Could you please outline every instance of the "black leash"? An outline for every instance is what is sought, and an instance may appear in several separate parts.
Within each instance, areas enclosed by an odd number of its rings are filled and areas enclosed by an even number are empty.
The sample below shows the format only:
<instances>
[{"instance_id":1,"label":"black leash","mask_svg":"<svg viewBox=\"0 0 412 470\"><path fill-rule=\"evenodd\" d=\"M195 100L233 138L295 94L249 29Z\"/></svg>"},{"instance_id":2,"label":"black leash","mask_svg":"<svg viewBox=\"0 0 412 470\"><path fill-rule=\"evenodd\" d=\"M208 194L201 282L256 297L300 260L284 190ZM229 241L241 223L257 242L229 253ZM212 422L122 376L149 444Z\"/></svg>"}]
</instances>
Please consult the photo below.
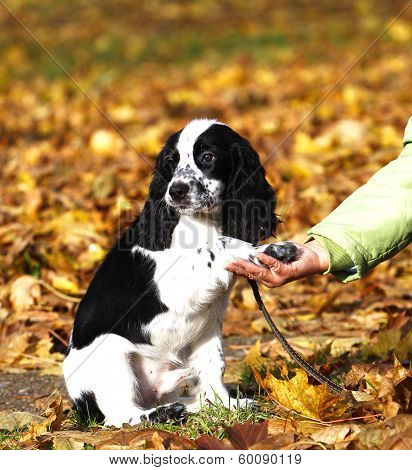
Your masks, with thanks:
<instances>
[{"instance_id":1,"label":"black leash","mask_svg":"<svg viewBox=\"0 0 412 470\"><path fill-rule=\"evenodd\" d=\"M257 282L253 280L248 280L249 283L253 291L255 299L260 310L263 314L272 331L285 350L295 362L299 364L306 372L320 383L326 383L330 390L335 393L339 394L345 391L345 389L339 386L318 371L313 367L291 346L283 335L276 326L269 314L264 304L260 294Z\"/></svg>"}]
</instances>

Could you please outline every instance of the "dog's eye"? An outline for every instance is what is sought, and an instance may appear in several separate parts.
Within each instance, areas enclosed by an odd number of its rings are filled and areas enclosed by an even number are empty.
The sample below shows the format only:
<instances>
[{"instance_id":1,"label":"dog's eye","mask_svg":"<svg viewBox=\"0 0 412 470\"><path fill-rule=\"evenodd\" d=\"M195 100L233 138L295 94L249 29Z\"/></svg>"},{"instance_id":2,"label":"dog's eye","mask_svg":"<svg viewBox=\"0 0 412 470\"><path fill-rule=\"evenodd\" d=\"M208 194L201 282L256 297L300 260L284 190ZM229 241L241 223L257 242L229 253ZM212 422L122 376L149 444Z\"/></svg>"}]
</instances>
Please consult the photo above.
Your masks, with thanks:
<instances>
[{"instance_id":1,"label":"dog's eye","mask_svg":"<svg viewBox=\"0 0 412 470\"><path fill-rule=\"evenodd\" d=\"M204 164L209 164L215 159L215 155L209 152L206 152L201 155L201 162Z\"/></svg>"}]
</instances>

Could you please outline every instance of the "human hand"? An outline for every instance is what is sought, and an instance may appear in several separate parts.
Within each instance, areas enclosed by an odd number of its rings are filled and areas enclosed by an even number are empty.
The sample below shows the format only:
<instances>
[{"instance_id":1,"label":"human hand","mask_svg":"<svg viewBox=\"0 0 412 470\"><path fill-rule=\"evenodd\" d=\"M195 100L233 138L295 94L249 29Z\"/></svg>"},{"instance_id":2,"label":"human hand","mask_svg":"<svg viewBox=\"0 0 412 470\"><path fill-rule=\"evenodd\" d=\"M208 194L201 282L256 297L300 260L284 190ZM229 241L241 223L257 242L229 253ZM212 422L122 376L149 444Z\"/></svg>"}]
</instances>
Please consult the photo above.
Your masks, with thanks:
<instances>
[{"instance_id":1,"label":"human hand","mask_svg":"<svg viewBox=\"0 0 412 470\"><path fill-rule=\"evenodd\" d=\"M313 240L305 244L293 243L297 248L298 252L296 260L287 264L263 253L258 253L254 256L265 266L259 266L249 261L238 258L234 261L227 264L224 268L233 273L239 275L248 279L252 279L268 287L278 287L295 280L316 274L320 274L326 271L329 266L329 254L317 240Z\"/></svg>"}]
</instances>

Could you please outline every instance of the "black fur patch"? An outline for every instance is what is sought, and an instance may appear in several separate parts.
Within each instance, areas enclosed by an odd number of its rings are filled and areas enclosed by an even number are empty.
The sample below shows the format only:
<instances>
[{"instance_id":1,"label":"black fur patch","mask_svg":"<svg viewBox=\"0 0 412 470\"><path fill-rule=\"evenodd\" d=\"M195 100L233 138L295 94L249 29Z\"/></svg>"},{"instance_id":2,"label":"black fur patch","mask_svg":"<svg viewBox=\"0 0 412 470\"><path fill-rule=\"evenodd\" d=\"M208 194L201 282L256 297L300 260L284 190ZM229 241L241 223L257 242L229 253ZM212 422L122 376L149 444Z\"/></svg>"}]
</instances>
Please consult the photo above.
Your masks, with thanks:
<instances>
[{"instance_id":1,"label":"black fur patch","mask_svg":"<svg viewBox=\"0 0 412 470\"><path fill-rule=\"evenodd\" d=\"M194 146L194 158L197 165L207 177L222 181L226 189L223 199L221 224L223 234L230 237L240 239L252 243L256 243L274 234L276 227L279 222L274 213L276 204L275 193L265 178L265 172L260 162L259 157L248 141L227 126L214 124L199 136ZM201 156L204 151L210 151L217 157L212 164L202 165Z\"/></svg>"},{"instance_id":2,"label":"black fur patch","mask_svg":"<svg viewBox=\"0 0 412 470\"><path fill-rule=\"evenodd\" d=\"M148 415L147 418L151 423L161 423L166 421L171 420L178 422L182 422L186 420L188 412L187 411L186 406L179 402L176 402L169 405L159 407L153 412Z\"/></svg>"},{"instance_id":3,"label":"black fur patch","mask_svg":"<svg viewBox=\"0 0 412 470\"><path fill-rule=\"evenodd\" d=\"M284 263L290 263L296 260L298 252L296 245L290 242L282 242L284 243L271 244L266 247L264 251L265 254L279 260Z\"/></svg>"},{"instance_id":4,"label":"black fur patch","mask_svg":"<svg viewBox=\"0 0 412 470\"><path fill-rule=\"evenodd\" d=\"M75 406L81 415L83 419L90 419L96 421L96 423L103 423L105 417L98 406L94 393L89 391L83 391L80 398L75 400L74 401Z\"/></svg>"},{"instance_id":5,"label":"black fur patch","mask_svg":"<svg viewBox=\"0 0 412 470\"><path fill-rule=\"evenodd\" d=\"M156 287L152 282L155 270L155 262L149 259L138 251L132 254L131 243L126 237L133 239L133 233L130 233L136 228L132 227L127 229L121 240L111 250L96 273L87 291L78 308L73 328L72 343L75 349L80 349L88 345L97 337L106 333L113 333L121 336L134 343L148 343L149 339L144 336L142 330L142 325L148 323L158 314L167 311L167 307L160 301Z\"/></svg>"}]
</instances>

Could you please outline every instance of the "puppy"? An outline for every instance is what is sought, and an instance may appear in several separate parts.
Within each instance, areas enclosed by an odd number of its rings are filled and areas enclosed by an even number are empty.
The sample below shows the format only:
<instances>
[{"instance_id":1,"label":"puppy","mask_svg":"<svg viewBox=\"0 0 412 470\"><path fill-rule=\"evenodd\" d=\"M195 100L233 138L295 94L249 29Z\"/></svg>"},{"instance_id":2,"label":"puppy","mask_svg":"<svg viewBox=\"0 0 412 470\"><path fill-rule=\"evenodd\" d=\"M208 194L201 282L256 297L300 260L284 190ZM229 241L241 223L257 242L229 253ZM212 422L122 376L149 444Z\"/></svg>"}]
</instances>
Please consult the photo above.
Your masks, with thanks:
<instances>
[{"instance_id":1,"label":"puppy","mask_svg":"<svg viewBox=\"0 0 412 470\"><path fill-rule=\"evenodd\" d=\"M256 243L274 234L278 220L275 215L275 195L265 176L257 154L246 140L226 125L214 120L192 120L184 129L170 136L158 157L150 187L149 196L139 217L124 233L110 251L97 271L77 311L68 353L63 366L67 390L80 412L108 425L120 426L124 423L136 424L142 420L183 419L187 412L195 412L204 404L218 400L228 407L239 405L238 400L231 400L222 380L225 367L221 336L221 327L234 276L224 269L225 263L237 257L255 260L254 253L270 249L270 254L281 260L294 258L296 247L288 242L254 247ZM247 406L248 400L242 399L239 406Z\"/></svg>"}]
</instances>

